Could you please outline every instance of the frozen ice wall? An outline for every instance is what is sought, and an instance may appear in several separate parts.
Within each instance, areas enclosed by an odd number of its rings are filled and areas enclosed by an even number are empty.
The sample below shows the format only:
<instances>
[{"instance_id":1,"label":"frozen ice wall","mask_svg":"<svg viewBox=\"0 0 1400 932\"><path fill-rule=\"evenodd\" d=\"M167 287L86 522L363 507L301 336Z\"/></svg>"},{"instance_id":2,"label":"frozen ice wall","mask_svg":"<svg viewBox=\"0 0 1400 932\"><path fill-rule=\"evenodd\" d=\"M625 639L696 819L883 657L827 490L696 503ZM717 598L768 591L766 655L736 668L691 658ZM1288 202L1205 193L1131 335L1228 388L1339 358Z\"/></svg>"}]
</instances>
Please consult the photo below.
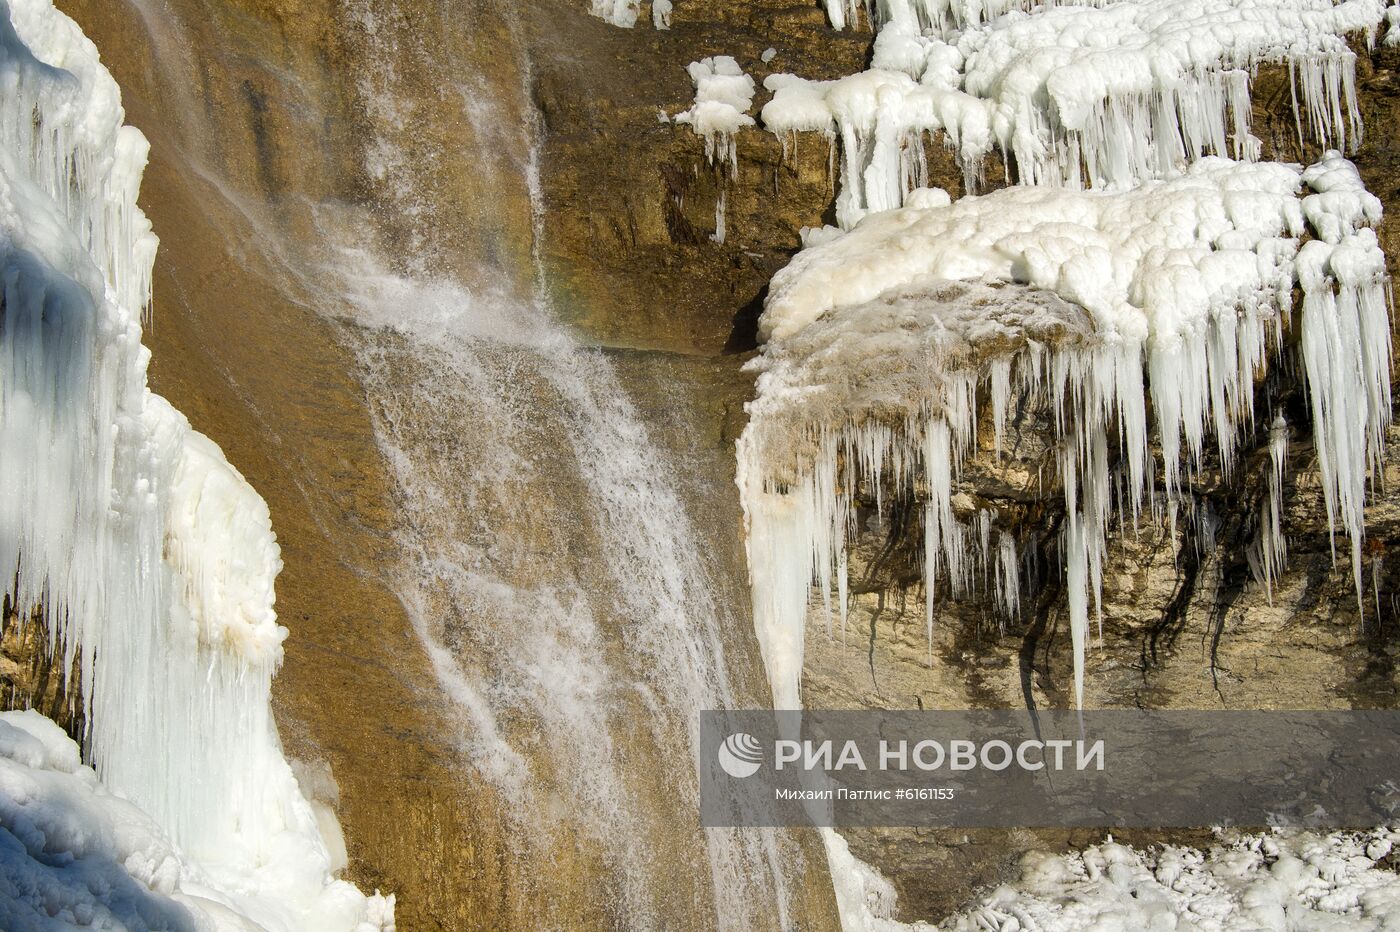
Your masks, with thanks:
<instances>
[{"instance_id":1,"label":"frozen ice wall","mask_svg":"<svg viewBox=\"0 0 1400 932\"><path fill-rule=\"evenodd\" d=\"M119 91L81 31L46 0L18 0L0 7L0 258L4 287L3 327L0 331L0 560L6 568L7 596L22 618L39 607L66 668L79 668L88 752L107 790L140 808L251 927L273 930L369 928L370 904L354 887L332 878L338 867L280 749L269 706L269 688L286 632L275 622L273 582L281 563L266 504L215 446L146 386L147 351L139 342L157 242L135 201L148 147L139 132L124 125ZM6 783L0 793L14 803L22 787ZM392 913L375 900L376 925Z\"/></svg>"},{"instance_id":2,"label":"frozen ice wall","mask_svg":"<svg viewBox=\"0 0 1400 932\"><path fill-rule=\"evenodd\" d=\"M804 232L805 248L773 280L759 326L758 391L737 453L755 624L777 708L798 708L809 598L814 582L831 624L847 615L847 544L856 532L856 497L912 502L922 515L926 629L931 651L936 594L986 589L1002 613L1015 614L1024 597L1017 530L956 491L966 458L1001 453L1013 405L1045 425L1046 484L1064 499L1060 551L1071 626L1076 704L1085 704L1086 646L1099 601L1109 521L1135 522L1142 512L1173 519L1209 449L1228 480L1260 414L1274 419L1266 439L1272 468L1250 563L1266 590L1285 568L1281 489L1290 425L1254 407L1256 379L1280 360L1284 332L1297 333L1325 505L1360 593L1364 500L1391 416L1389 282L1375 231L1382 210L1343 153L1362 138L1351 42L1371 42L1394 18L1379 0L1128 0L1116 3L829 0L828 15L838 29L864 21L878 30L869 69L830 82L773 74L760 121L787 145L796 133L820 133L842 157L835 227ZM1266 63L1288 67L1299 146L1322 157L1308 168L1266 162L1250 127L1252 80ZM828 835L828 852L847 929L880 923L880 879ZM1017 895L967 917L968 928L1078 928L1090 914ZM928 186L928 144L946 146L961 165L966 198ZM984 168L995 153L1016 185L984 195Z\"/></svg>"},{"instance_id":3,"label":"frozen ice wall","mask_svg":"<svg viewBox=\"0 0 1400 932\"><path fill-rule=\"evenodd\" d=\"M892 24L916 25L922 30L945 34L991 20L1011 11L1026 11L1039 6L1048 7L1078 5L1103 6L1110 0L872 0L825 0L825 6L832 25L839 30L862 23L878 26Z\"/></svg>"},{"instance_id":4,"label":"frozen ice wall","mask_svg":"<svg viewBox=\"0 0 1400 932\"><path fill-rule=\"evenodd\" d=\"M1015 543L990 514L956 515L951 498L962 460L972 449L981 398L989 398L998 450L1009 398L1027 392L1051 415L1068 519L1064 542L1079 699L1091 604L1098 601L1107 520L1120 504L1135 516L1145 507L1171 507L1212 443L1228 476L1241 432L1253 425L1254 379L1278 352L1285 323L1299 327L1327 511L1347 538L1359 592L1365 487L1390 417L1388 283L1375 232L1381 207L1339 151L1308 168L1257 162L1245 125L1182 145L1215 117L1248 115L1248 71L1262 61L1287 61L1293 69L1308 130L1319 140L1359 137L1346 34L1374 31L1384 11L1377 3L1184 2L1056 7L992 18L940 39L947 12L883 3L873 70L827 84L776 75L762 119L774 132L818 131L840 140L845 160L837 216L848 232L825 230L774 279L760 324L759 395L740 448L739 481L746 501L756 620L777 704L796 707L808 582L845 611L845 543L860 482L924 491L927 627L933 628L932 591L940 579L956 594L978 579L995 578L1002 606L1017 605ZM957 200L923 185L920 132L941 130L971 168L994 143L1010 154L1027 185ZM1266 518L1255 561L1266 586L1280 570L1286 549L1275 516ZM1150 501L1148 399L1154 414L1167 502ZM1113 435L1124 467L1121 483L1108 474ZM1301 320L1290 320L1295 282L1303 293ZM1230 138L1238 160L1219 157ZM1080 191L1081 167L1094 190Z\"/></svg>"}]
</instances>

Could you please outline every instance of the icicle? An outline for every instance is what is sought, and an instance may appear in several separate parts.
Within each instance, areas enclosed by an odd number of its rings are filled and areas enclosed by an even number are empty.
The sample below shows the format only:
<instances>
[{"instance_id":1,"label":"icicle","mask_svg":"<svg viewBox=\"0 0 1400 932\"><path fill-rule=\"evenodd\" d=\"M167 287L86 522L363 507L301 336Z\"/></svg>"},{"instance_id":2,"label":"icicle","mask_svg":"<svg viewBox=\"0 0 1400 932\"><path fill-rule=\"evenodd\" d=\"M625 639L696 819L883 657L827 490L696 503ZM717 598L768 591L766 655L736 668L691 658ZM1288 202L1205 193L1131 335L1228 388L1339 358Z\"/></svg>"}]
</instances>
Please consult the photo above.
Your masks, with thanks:
<instances>
[{"instance_id":1,"label":"icicle","mask_svg":"<svg viewBox=\"0 0 1400 932\"><path fill-rule=\"evenodd\" d=\"M1262 574L1267 598L1271 605L1274 581L1281 575L1286 565L1287 551L1287 540L1282 530L1283 492L1289 438L1288 425L1280 413L1272 423L1269 434L1270 469L1268 475L1268 485L1260 534L1262 557Z\"/></svg>"},{"instance_id":2,"label":"icicle","mask_svg":"<svg viewBox=\"0 0 1400 932\"><path fill-rule=\"evenodd\" d=\"M1321 147L1356 147L1362 128L1355 87L1355 56L1345 42L1346 35L1375 32L1384 17L1384 4L1375 0L1162 0L1098 4L1051 4L1030 16L986 16L996 5L881 0L877 20L882 24L869 70L832 81L806 81L791 75L772 75L764 83L775 94L761 114L765 127L779 136L814 130L840 140L843 158L837 220L848 230L867 213L897 207L922 180L925 135L939 133L962 164L968 190L977 190L986 157L997 147L1021 184L1113 188L1176 175L1183 164L1214 155L1257 160L1262 143L1250 133L1250 76L1264 63L1288 65L1300 146L1310 139Z\"/></svg>"},{"instance_id":3,"label":"icicle","mask_svg":"<svg viewBox=\"0 0 1400 932\"><path fill-rule=\"evenodd\" d=\"M1015 537L1004 531L999 533L998 542L995 589L998 608L1004 620L1019 616L1020 604L1020 560Z\"/></svg>"},{"instance_id":4,"label":"icicle","mask_svg":"<svg viewBox=\"0 0 1400 932\"><path fill-rule=\"evenodd\" d=\"M653 0L652 5L653 26L658 30L670 30L673 10L672 0Z\"/></svg>"},{"instance_id":5,"label":"icicle","mask_svg":"<svg viewBox=\"0 0 1400 932\"><path fill-rule=\"evenodd\" d=\"M1254 418L1253 383L1278 349L1279 315L1287 308L1296 274L1304 294L1302 342L1327 508L1349 533L1359 586L1365 475L1377 469L1390 410L1390 345L1383 259L1371 228L1381 214L1349 162L1334 153L1309 169L1204 158L1175 179L1111 194L1013 188L952 203L943 192L917 191L904 207L868 216L850 233L817 239L774 278L759 331L768 346L751 366L762 373L740 449L756 613L778 702L795 702L808 583L815 578L826 595L834 561L843 561L855 489L866 481L881 512L890 486L906 495L923 486L925 626L931 653L935 595L941 578L956 599L995 573L993 598L1009 613L1020 603L1016 542L1003 532L993 560L989 512L965 528L953 504L963 457L975 450L978 387L985 383L998 453L1012 395L1053 422L1065 515L1063 548L1073 647L1075 702L1083 703L1090 597L1102 636L1103 580L1108 528L1115 511L1131 510L1134 524L1152 485L1147 416L1149 390L1164 458L1166 516L1175 537L1178 507L1212 442L1228 477L1240 437ZM1262 570L1271 586L1284 558L1277 489L1286 457L1286 427L1270 436L1274 465ZM1200 545L1210 549L1214 519L1207 509L1193 514ZM789 531L756 531L755 517L783 512ZM1110 430L1117 434L1121 473L1109 471ZM1309 228L1319 237L1298 251L1297 240ZM1300 180L1314 193L1299 199ZM787 534L788 551L773 541Z\"/></svg>"},{"instance_id":6,"label":"icicle","mask_svg":"<svg viewBox=\"0 0 1400 932\"><path fill-rule=\"evenodd\" d=\"M1312 410L1316 449L1330 529L1340 521L1350 540L1353 575L1358 601L1362 598L1362 553L1366 475L1381 469L1380 457L1391 415L1389 289L1384 257L1371 226L1380 220L1380 202L1365 190L1353 165L1334 151L1304 172L1304 180L1315 193L1303 199L1303 211L1320 238L1307 243L1297 256L1297 277L1304 293L1301 343Z\"/></svg>"},{"instance_id":7,"label":"icicle","mask_svg":"<svg viewBox=\"0 0 1400 932\"><path fill-rule=\"evenodd\" d=\"M746 114L752 105L755 83L730 56L717 56L692 63L687 67L696 88L695 100L690 108L674 116L671 122L690 125L694 133L704 139L706 158L711 166L720 166L732 178L738 175L737 134L742 127L754 125L754 119ZM710 239L718 244L724 244L726 237L727 189L722 179L715 209L715 230Z\"/></svg>"},{"instance_id":8,"label":"icicle","mask_svg":"<svg viewBox=\"0 0 1400 932\"><path fill-rule=\"evenodd\" d=\"M844 543L840 551L837 570L838 576L838 607L842 640L844 644L846 636L849 602L848 561L848 553Z\"/></svg>"}]
</instances>

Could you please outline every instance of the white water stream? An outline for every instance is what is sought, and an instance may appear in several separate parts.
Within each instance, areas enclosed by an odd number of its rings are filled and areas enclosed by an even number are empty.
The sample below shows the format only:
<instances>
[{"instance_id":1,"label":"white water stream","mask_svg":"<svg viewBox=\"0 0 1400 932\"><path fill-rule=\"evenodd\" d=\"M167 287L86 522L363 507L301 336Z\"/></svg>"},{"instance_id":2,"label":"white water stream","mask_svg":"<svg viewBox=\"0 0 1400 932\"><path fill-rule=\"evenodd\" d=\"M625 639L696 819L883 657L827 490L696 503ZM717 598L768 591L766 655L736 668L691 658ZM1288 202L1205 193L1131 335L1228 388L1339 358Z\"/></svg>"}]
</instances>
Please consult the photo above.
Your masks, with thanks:
<instances>
[{"instance_id":1,"label":"white water stream","mask_svg":"<svg viewBox=\"0 0 1400 932\"><path fill-rule=\"evenodd\" d=\"M372 243L350 241L331 213L324 216L343 244L331 266L354 308L357 347L379 444L397 486L402 563L391 575L445 691L460 710L465 758L513 807L507 821L522 833L522 857L570 839L603 867L596 895L619 926L633 929L699 925L726 928L787 927L788 898L778 835L699 829L695 765L699 710L736 704L724 639L749 625L715 595L716 561L693 522L672 458L655 442L606 352L582 343L557 321L537 251L546 216L540 193L536 119L528 107L528 64L524 65L518 102L494 99L488 81L463 81L459 88L469 141L451 157L493 164L512 189L499 192L502 205L530 204L534 220L531 254L511 259L507 248L459 273L444 272L413 234L414 255L391 266ZM381 70L364 75L361 86L380 135L369 148L382 189L402 217L431 224L433 209L415 185L415 157L400 144L412 121L396 91L392 40L385 34ZM364 5L359 20L377 29L373 10Z\"/></svg>"}]
</instances>

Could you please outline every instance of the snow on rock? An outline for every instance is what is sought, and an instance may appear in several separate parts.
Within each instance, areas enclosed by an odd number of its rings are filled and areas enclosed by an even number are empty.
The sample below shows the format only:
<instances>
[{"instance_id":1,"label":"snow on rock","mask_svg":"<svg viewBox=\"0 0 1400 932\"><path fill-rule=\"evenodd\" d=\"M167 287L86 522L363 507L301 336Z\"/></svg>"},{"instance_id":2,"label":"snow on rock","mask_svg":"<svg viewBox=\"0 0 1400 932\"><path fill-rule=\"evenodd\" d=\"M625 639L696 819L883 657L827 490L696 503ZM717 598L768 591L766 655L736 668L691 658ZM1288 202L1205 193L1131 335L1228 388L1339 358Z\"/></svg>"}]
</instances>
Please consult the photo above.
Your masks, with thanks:
<instances>
[{"instance_id":1,"label":"snow on rock","mask_svg":"<svg viewBox=\"0 0 1400 932\"><path fill-rule=\"evenodd\" d=\"M634 26L638 17L640 4L637 0L592 0L591 9L592 14L616 26L627 28Z\"/></svg>"},{"instance_id":2,"label":"snow on rock","mask_svg":"<svg viewBox=\"0 0 1400 932\"><path fill-rule=\"evenodd\" d=\"M712 164L727 164L732 172L737 171L736 137L740 129L755 125L754 119L748 115L755 91L755 83L730 56L716 56L691 63L687 69L696 88L695 100L691 107L672 118L675 123L690 125L694 133L705 139L707 160Z\"/></svg>"},{"instance_id":3,"label":"snow on rock","mask_svg":"<svg viewBox=\"0 0 1400 932\"><path fill-rule=\"evenodd\" d=\"M40 606L66 668L78 664L91 758L106 787L144 812L254 929L360 929L392 922L391 907L332 877L333 859L318 822L281 752L269 706L270 683L285 635L273 610L273 582L281 563L266 504L212 443L145 385L149 352L141 345L141 317L149 302L156 238L135 202L148 148L140 132L124 125L119 91L80 29L46 0L0 3L0 281L4 298L0 345L0 564L5 565L6 595L22 617Z\"/></svg>"},{"instance_id":4,"label":"snow on rock","mask_svg":"<svg viewBox=\"0 0 1400 932\"><path fill-rule=\"evenodd\" d=\"M635 25L639 17L642 5L640 0L592 0L590 10L593 15L619 27L630 28ZM673 8L672 0L651 0L652 18L654 27L659 30L670 29Z\"/></svg>"},{"instance_id":5,"label":"snow on rock","mask_svg":"<svg viewBox=\"0 0 1400 932\"><path fill-rule=\"evenodd\" d=\"M670 28L673 9L672 0L653 0L652 11L654 29L665 30Z\"/></svg>"},{"instance_id":6,"label":"snow on rock","mask_svg":"<svg viewBox=\"0 0 1400 932\"><path fill-rule=\"evenodd\" d=\"M0 713L0 911L10 932L28 932L73 927L116 928L134 930L221 930L249 932L256 929L229 899L214 890L197 866L188 863L150 816L106 789L91 768L81 765L78 748L58 726L35 711Z\"/></svg>"},{"instance_id":7,"label":"snow on rock","mask_svg":"<svg viewBox=\"0 0 1400 932\"><path fill-rule=\"evenodd\" d=\"M111 791L81 759L77 745L52 721L32 711L0 713L0 916L7 932L40 932L73 927L176 932L250 932L273 928L312 928L316 925L275 925L248 903L247 891L233 892L222 889L199 864L189 859L148 814ZM393 929L391 899L373 898L361 929Z\"/></svg>"},{"instance_id":8,"label":"snow on rock","mask_svg":"<svg viewBox=\"0 0 1400 932\"><path fill-rule=\"evenodd\" d=\"M950 6L906 2L889 4L870 70L833 81L808 81L789 74L771 75L764 84L774 95L761 112L765 127L783 138L795 132L820 132L841 141L843 172L838 218L848 228L867 212L898 206L906 192L924 184L924 140L939 133L961 161L970 191L977 188L987 156L996 148L1021 183L1106 187L1171 175L1185 163L1207 155L1258 158L1260 144L1250 133L1250 81L1255 68L1266 63L1287 64L1292 75L1300 136L1340 150L1360 139L1361 129L1354 84L1355 58L1345 38L1362 34L1372 41L1387 16L1384 0L1129 0L1109 5L1060 5L1001 16L940 38L940 23Z\"/></svg>"},{"instance_id":9,"label":"snow on rock","mask_svg":"<svg viewBox=\"0 0 1400 932\"><path fill-rule=\"evenodd\" d=\"M1175 846L1143 851L1109 841L1066 855L1036 852L1024 856L1020 880L997 888L971 909L947 920L939 927L952 932L1072 932L1084 929L1197 929L1230 932L1265 929L1388 930L1400 927L1400 887L1391 868L1381 862L1400 838L1392 827L1364 833L1232 835L1206 851Z\"/></svg>"},{"instance_id":10,"label":"snow on rock","mask_svg":"<svg viewBox=\"0 0 1400 932\"><path fill-rule=\"evenodd\" d=\"M756 125L749 114L756 85L731 56L718 56L691 63L687 69L697 89L693 106L671 118L675 124L690 124L694 133L705 140L706 157L711 165L727 166L731 176L738 172L737 134L743 127ZM725 242L727 192L721 188L716 207L716 229L711 239L721 244Z\"/></svg>"},{"instance_id":11,"label":"snow on rock","mask_svg":"<svg viewBox=\"0 0 1400 932\"><path fill-rule=\"evenodd\" d=\"M998 449L1011 397L1026 396L1053 415L1067 518L1064 538L1077 697L1082 704L1090 593L1098 603L1106 528L1113 507L1107 445L1116 434L1122 454L1122 500L1135 516L1145 505L1151 469L1147 415L1150 398L1169 499L1188 481L1211 440L1228 475L1241 431L1253 423L1253 381L1278 345L1296 281L1303 290L1302 344L1328 507L1349 536L1359 591L1363 493L1390 415L1388 281L1373 229L1380 210L1345 159L1334 153L1311 168L1206 157L1173 178L1118 192L1017 187L952 202L941 190L915 190L904 207L870 215L849 232L801 251L773 280L759 327L764 353L749 366L760 373L749 425L739 443L739 483L745 507L755 621L777 708L797 708L808 585L815 578L828 604L834 583L844 593L845 541L858 482L923 488L929 629L936 582L943 579L954 590L1015 565L1013 540L995 528L995 515L955 515L952 484L975 439L979 395L990 399Z\"/></svg>"},{"instance_id":12,"label":"snow on rock","mask_svg":"<svg viewBox=\"0 0 1400 932\"><path fill-rule=\"evenodd\" d=\"M201 897L186 890L185 883L197 890L198 875L181 863L178 853L151 819L131 804L109 793L90 768L81 765L77 746L52 722L33 711L0 714L0 914L11 932L47 931L58 923L105 928L194 930L201 927L194 915ZM225 929L249 928L226 923Z\"/></svg>"}]
</instances>

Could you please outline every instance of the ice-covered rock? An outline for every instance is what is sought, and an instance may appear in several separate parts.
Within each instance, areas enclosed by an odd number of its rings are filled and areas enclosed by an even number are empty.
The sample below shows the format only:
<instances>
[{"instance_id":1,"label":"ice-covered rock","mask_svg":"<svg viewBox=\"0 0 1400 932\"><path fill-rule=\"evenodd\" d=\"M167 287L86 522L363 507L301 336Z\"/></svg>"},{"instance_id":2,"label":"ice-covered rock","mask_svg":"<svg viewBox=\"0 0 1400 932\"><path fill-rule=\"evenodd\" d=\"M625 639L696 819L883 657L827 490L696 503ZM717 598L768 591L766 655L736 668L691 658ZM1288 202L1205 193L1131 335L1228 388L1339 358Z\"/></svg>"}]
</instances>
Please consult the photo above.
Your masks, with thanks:
<instances>
[{"instance_id":1,"label":"ice-covered rock","mask_svg":"<svg viewBox=\"0 0 1400 932\"><path fill-rule=\"evenodd\" d=\"M814 130L838 137L843 151L842 191L837 213L847 228L866 213L900 205L904 193L923 184L923 147L929 138L955 151L971 190L979 185L985 161L995 148L1020 183L1105 187L1172 175L1188 162L1209 155L1257 159L1261 145L1250 133L1250 82L1259 65L1286 64L1292 77L1299 138L1343 150L1362 135L1355 88L1355 55L1346 44L1349 35L1374 39L1387 14L1383 0L1128 0L1110 5L1061 5L991 18L947 35L928 25L934 4L918 3L919 16L895 2L878 37L870 70L832 81L808 81L790 74L771 75L764 84L775 96L762 110L763 125L778 135Z\"/></svg>"},{"instance_id":2,"label":"ice-covered rock","mask_svg":"<svg viewBox=\"0 0 1400 932\"><path fill-rule=\"evenodd\" d=\"M1390 418L1388 280L1371 225L1380 215L1346 160L1332 154L1311 168L1204 158L1176 177L1117 192L1017 187L952 202L942 191L915 191L904 207L869 216L848 233L804 250L774 278L759 326L765 352L750 365L760 373L749 426L739 444L739 482L746 510L755 620L778 707L797 707L808 584L815 577L825 598L844 587L845 545L859 482L922 492L928 627L936 582L946 579L953 592L1014 565L1014 542L954 514L951 486L976 437L980 398L989 398L998 447L1012 398L1043 407L1053 418L1066 511L1064 546L1078 695L1081 699L1091 594L1099 602L1106 523L1119 503L1132 514L1164 504L1146 496L1153 469L1147 415L1152 410L1168 500L1188 483L1209 441L1229 473L1240 433L1254 418L1254 381L1279 350L1295 282L1303 289L1302 344L1329 513L1348 533L1359 592L1365 485ZM1122 480L1109 476L1109 446L1116 436Z\"/></svg>"}]
</instances>

